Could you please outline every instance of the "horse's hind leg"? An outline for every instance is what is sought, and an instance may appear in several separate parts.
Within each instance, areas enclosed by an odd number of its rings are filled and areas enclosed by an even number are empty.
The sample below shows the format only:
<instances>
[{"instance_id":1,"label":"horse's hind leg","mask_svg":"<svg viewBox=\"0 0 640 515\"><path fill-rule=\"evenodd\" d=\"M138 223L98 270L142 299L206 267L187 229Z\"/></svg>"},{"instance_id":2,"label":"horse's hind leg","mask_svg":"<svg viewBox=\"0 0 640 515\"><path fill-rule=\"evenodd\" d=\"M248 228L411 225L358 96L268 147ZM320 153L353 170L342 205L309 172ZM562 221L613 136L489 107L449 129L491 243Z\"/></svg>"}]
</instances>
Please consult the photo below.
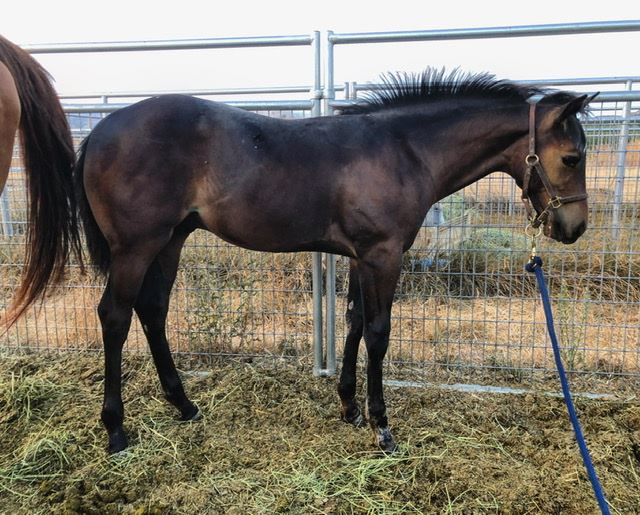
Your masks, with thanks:
<instances>
[{"instance_id":1,"label":"horse's hind leg","mask_svg":"<svg viewBox=\"0 0 640 515\"><path fill-rule=\"evenodd\" d=\"M200 417L199 410L187 397L173 361L166 335L165 327L169 304L170 293L175 279L182 247L189 231L175 232L171 240L151 264L147 272L135 305L135 309L147 338L164 393L168 401L180 411L182 420L193 420Z\"/></svg>"},{"instance_id":2,"label":"horse's hind leg","mask_svg":"<svg viewBox=\"0 0 640 515\"><path fill-rule=\"evenodd\" d=\"M356 369L359 344L363 334L363 322L362 299L356 261L351 258L350 263L349 282L346 317L348 332L345 343L343 362L338 389L341 402L341 416L344 421L360 427L365 423L359 406L355 398L356 394Z\"/></svg>"},{"instance_id":3,"label":"horse's hind leg","mask_svg":"<svg viewBox=\"0 0 640 515\"><path fill-rule=\"evenodd\" d=\"M134 305L150 262L167 241L150 242L113 254L110 268L108 283L98 307L98 312L102 327L105 356L105 368L104 399L101 418L108 433L110 454L126 449L127 441L123 426L124 411L121 392L121 372L122 348L129 330Z\"/></svg>"}]
</instances>

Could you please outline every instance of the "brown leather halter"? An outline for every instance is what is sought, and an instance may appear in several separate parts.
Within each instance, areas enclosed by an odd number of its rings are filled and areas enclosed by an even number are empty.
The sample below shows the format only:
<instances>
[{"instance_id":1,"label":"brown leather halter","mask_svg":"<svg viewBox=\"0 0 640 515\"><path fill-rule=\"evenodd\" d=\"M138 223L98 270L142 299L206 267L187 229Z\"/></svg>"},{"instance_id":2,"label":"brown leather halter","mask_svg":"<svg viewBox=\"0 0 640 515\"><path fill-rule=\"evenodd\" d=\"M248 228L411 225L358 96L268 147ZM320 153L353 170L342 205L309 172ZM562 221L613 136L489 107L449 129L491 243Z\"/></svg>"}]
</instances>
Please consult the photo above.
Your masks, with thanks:
<instances>
[{"instance_id":1,"label":"brown leather halter","mask_svg":"<svg viewBox=\"0 0 640 515\"><path fill-rule=\"evenodd\" d=\"M536 228L546 221L550 210L560 208L562 205L587 199L586 193L562 197L558 193L556 189L550 181L540 161L539 157L536 153L536 124L535 117L536 103L531 103L529 113L529 152L525 159L527 167L523 179L522 196L522 200L525 206L530 224L534 228ZM550 199L544 209L537 215L529 196L529 189L531 178L534 172L536 172L542 183Z\"/></svg>"}]
</instances>

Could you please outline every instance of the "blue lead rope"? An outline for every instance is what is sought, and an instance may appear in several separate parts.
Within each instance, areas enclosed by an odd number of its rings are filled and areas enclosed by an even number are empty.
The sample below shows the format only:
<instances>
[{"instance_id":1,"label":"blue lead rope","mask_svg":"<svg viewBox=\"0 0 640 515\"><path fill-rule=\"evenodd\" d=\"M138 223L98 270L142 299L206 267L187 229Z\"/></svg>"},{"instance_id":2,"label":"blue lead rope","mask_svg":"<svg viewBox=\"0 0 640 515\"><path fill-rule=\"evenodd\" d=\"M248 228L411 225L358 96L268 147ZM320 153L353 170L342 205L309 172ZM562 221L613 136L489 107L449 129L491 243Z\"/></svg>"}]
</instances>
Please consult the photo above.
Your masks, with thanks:
<instances>
[{"instance_id":1,"label":"blue lead rope","mask_svg":"<svg viewBox=\"0 0 640 515\"><path fill-rule=\"evenodd\" d=\"M555 331L547 286L543 274L541 257L536 256L532 256L530 261L525 266L526 272L535 273L540 291L546 318L546 322L553 349L554 356L561 384L565 402L567 407L576 438L582 457L586 469L594 492L602 514L605 515L610 515L610 511L589 453L573 403L566 374L562 362L558 343Z\"/></svg>"}]
</instances>

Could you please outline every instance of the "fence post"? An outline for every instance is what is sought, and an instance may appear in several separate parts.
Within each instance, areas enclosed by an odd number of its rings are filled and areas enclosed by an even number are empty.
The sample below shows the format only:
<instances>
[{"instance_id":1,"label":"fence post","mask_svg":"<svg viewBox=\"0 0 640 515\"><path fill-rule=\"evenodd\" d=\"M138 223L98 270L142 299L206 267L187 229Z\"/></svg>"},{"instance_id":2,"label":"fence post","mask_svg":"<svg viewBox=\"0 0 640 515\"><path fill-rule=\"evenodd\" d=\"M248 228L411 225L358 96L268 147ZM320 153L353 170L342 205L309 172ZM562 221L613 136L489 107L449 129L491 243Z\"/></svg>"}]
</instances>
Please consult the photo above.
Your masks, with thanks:
<instances>
[{"instance_id":1,"label":"fence post","mask_svg":"<svg viewBox=\"0 0 640 515\"><path fill-rule=\"evenodd\" d=\"M313 338L314 360L313 372L314 376L318 376L322 375L323 369L323 321L322 288L322 254L319 252L312 252L312 278L313 312ZM316 30L312 36L313 68L313 74L314 78L312 90L310 92L312 103L311 115L315 117L322 114L321 54L320 33Z\"/></svg>"},{"instance_id":2,"label":"fence post","mask_svg":"<svg viewBox=\"0 0 640 515\"><path fill-rule=\"evenodd\" d=\"M325 322L326 338L326 361L322 376L333 376L336 372L335 325L336 317L336 256L332 254L324 254L325 260L325 271L326 275L325 282L326 293L325 304L325 312L326 318ZM332 115L333 109L330 103L335 99L334 76L334 47L331 39L333 32L327 30L326 61L325 86L323 98L323 104L322 115L327 116Z\"/></svg>"},{"instance_id":3,"label":"fence post","mask_svg":"<svg viewBox=\"0 0 640 515\"><path fill-rule=\"evenodd\" d=\"M621 208L624 195L624 184L626 163L628 139L629 139L629 120L631 112L631 101L624 102L622 114L622 124L618 140L617 153L618 151L617 159L616 174L614 192L614 199L612 217L612 239L618 240L620 229ZM631 91L633 86L632 80L626 82L626 90Z\"/></svg>"}]
</instances>

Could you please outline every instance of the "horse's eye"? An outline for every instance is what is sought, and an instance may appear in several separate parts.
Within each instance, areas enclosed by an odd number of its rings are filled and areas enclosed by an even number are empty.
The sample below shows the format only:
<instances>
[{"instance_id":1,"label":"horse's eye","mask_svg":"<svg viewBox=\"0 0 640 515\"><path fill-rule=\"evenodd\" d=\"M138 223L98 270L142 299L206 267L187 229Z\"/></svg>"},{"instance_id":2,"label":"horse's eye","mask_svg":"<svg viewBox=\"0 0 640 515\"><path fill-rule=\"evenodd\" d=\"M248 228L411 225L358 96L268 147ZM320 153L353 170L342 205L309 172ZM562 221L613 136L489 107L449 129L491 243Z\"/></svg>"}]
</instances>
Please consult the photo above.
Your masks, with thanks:
<instances>
[{"instance_id":1,"label":"horse's eye","mask_svg":"<svg viewBox=\"0 0 640 515\"><path fill-rule=\"evenodd\" d=\"M563 164L568 167L574 168L578 165L581 160L581 156L579 155L567 155L562 157Z\"/></svg>"}]
</instances>

